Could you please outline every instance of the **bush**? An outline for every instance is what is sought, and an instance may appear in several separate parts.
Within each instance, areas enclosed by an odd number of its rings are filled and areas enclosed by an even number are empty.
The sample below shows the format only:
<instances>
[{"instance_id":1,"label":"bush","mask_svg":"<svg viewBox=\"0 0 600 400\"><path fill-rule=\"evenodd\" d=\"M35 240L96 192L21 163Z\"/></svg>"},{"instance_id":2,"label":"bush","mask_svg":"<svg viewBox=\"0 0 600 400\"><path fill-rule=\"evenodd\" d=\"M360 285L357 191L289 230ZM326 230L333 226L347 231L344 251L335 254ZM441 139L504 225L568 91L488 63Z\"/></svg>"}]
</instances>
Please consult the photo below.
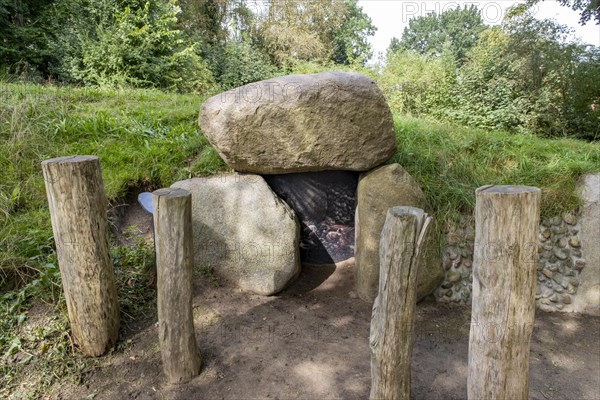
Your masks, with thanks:
<instances>
[{"instance_id":1,"label":"bush","mask_svg":"<svg viewBox=\"0 0 600 400\"><path fill-rule=\"evenodd\" d=\"M104 0L94 4L79 0L66 0L83 7L89 14L79 22L75 22L76 16L72 16L71 23L52 45L57 53L62 53L57 71L63 80L73 82L100 86L119 87L124 86L164 88L184 92L209 92L214 86L214 77L198 53L197 46L188 42L183 32L177 29L177 15L180 10L175 0L166 1L150 0L142 4L130 3L132 5L123 6Z\"/></svg>"},{"instance_id":2,"label":"bush","mask_svg":"<svg viewBox=\"0 0 600 400\"><path fill-rule=\"evenodd\" d=\"M424 55L411 51L400 50L389 55L387 62L381 73L378 82L392 109L404 114L445 116L447 110L452 109L452 94L454 78L455 62L451 54L447 52L441 57L430 55Z\"/></svg>"},{"instance_id":3,"label":"bush","mask_svg":"<svg viewBox=\"0 0 600 400\"><path fill-rule=\"evenodd\" d=\"M261 80L270 78L278 72L276 67L271 64L268 57L245 40L239 41L232 40L226 44L222 53L218 54L215 67L218 72L219 78L219 83L222 89L226 90Z\"/></svg>"}]
</instances>

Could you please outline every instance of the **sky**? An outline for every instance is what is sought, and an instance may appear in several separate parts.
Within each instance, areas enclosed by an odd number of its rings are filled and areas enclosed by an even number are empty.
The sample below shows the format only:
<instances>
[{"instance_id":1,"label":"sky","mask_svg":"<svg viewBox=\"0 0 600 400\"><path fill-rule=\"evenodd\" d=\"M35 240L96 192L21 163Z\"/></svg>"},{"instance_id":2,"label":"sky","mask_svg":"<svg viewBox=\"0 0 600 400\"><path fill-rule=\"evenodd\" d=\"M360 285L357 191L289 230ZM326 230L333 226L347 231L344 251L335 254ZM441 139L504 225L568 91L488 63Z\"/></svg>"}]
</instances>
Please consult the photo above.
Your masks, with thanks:
<instances>
[{"instance_id":1,"label":"sky","mask_svg":"<svg viewBox=\"0 0 600 400\"><path fill-rule=\"evenodd\" d=\"M379 52L384 54L393 36L400 38L403 30L411 17L418 17L434 11L439 13L450 8L455 8L459 5L476 5L482 12L483 19L486 24L493 25L500 23L507 9L511 6L521 2L512 0L480 1L475 0L469 1L460 1L410 0L359 0L358 4L362 7L363 11L369 15L374 25L378 28L376 34L370 38L374 51L375 60ZM594 24L592 20L584 26L579 25L579 12L562 6L555 1L544 0L535 7L536 16L542 19L548 18L557 20L559 23L575 29L575 36L581 38L584 43L600 46L600 26Z\"/></svg>"}]
</instances>

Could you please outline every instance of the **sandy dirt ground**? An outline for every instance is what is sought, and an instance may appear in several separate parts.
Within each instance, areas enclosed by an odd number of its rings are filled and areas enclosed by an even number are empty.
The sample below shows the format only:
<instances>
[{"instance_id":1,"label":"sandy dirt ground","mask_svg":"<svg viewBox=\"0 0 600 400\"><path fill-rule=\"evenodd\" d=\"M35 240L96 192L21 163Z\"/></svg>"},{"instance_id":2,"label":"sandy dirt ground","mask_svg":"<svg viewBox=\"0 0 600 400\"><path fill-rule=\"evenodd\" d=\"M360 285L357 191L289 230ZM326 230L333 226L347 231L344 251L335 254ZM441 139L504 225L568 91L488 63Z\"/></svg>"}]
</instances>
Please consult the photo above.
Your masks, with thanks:
<instances>
[{"instance_id":1,"label":"sandy dirt ground","mask_svg":"<svg viewBox=\"0 0 600 400\"><path fill-rule=\"evenodd\" d=\"M310 399L367 399L370 388L370 356L368 341L371 309L354 294L353 261L335 266L305 266L300 276L288 289L276 296L266 297L249 294L230 287L212 285L197 278L194 283L193 311L197 338L203 364L201 374L186 384L169 386L161 373L161 359L155 317L135 324L120 338L123 349L103 357L96 368L84 376L81 384L65 383L49 395L55 399ZM600 400L600 318L570 314L554 314L537 311L530 353L530 399L542 399ZM425 299L417 308L412 369L412 394L413 399L442 400L466 399L466 387L470 307L441 305ZM134 220L144 219L143 213L136 212ZM147 226L141 230L149 234Z\"/></svg>"}]
</instances>

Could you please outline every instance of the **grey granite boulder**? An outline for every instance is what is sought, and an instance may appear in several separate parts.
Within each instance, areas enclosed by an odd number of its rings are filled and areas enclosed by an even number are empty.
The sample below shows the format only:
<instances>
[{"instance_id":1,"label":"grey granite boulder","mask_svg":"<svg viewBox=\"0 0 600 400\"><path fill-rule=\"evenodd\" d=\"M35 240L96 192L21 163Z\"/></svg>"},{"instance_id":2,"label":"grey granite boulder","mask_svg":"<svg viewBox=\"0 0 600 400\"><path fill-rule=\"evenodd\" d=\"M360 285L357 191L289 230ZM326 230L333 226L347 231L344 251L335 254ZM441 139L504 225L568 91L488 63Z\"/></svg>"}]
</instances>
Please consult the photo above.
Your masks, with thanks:
<instances>
[{"instance_id":1,"label":"grey granite boulder","mask_svg":"<svg viewBox=\"0 0 600 400\"><path fill-rule=\"evenodd\" d=\"M396 146L392 115L382 93L373 81L364 75L356 73L329 72L310 75L291 75L258 82L233 89L210 98L202 104L199 119L199 124L205 136L227 164L235 170L264 174L334 170L366 171L382 163L395 153Z\"/></svg>"},{"instance_id":2,"label":"grey granite boulder","mask_svg":"<svg viewBox=\"0 0 600 400\"><path fill-rule=\"evenodd\" d=\"M245 290L264 295L270 295L280 291L300 273L300 259L298 247L300 230L294 211L274 194L261 176L248 174L229 173L208 177L195 178L174 183L172 187L185 189L192 193L192 215L194 242L195 265L213 268L217 275Z\"/></svg>"},{"instance_id":3,"label":"grey granite boulder","mask_svg":"<svg viewBox=\"0 0 600 400\"><path fill-rule=\"evenodd\" d=\"M600 205L600 173L594 174L587 174L582 177L578 185L578 191L583 203L581 219L581 243L587 263L586 267L581 270L580 275L581 284L573 303L575 312L593 315L600 316Z\"/></svg>"},{"instance_id":4,"label":"grey granite boulder","mask_svg":"<svg viewBox=\"0 0 600 400\"><path fill-rule=\"evenodd\" d=\"M418 183L398 164L392 164L377 168L360 176L357 192L357 206L355 227L356 231L355 252L357 293L361 299L372 303L377 294L379 279L379 248L381 232L383 227L388 209L395 206L410 206L420 208L431 214L430 207ZM417 276L417 300L433 292L444 276L435 227L429 230L429 237L425 239L426 246Z\"/></svg>"}]
</instances>

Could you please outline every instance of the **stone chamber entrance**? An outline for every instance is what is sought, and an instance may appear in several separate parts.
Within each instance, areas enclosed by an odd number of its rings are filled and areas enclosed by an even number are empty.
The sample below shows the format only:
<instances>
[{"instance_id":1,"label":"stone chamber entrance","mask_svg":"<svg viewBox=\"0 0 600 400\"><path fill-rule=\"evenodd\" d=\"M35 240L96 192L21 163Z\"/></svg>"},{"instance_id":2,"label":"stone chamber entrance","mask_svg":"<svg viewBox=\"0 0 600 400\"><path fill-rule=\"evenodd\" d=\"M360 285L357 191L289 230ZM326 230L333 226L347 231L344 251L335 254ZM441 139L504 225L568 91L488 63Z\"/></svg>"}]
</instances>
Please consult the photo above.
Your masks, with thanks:
<instances>
[{"instance_id":1,"label":"stone chamber entrance","mask_svg":"<svg viewBox=\"0 0 600 400\"><path fill-rule=\"evenodd\" d=\"M335 264L354 257L355 233L354 225L355 221L356 195L359 174L351 171L326 171L318 172L266 175L262 176L274 192L290 206L296 213L299 220L301 232L299 245L302 264Z\"/></svg>"}]
</instances>

